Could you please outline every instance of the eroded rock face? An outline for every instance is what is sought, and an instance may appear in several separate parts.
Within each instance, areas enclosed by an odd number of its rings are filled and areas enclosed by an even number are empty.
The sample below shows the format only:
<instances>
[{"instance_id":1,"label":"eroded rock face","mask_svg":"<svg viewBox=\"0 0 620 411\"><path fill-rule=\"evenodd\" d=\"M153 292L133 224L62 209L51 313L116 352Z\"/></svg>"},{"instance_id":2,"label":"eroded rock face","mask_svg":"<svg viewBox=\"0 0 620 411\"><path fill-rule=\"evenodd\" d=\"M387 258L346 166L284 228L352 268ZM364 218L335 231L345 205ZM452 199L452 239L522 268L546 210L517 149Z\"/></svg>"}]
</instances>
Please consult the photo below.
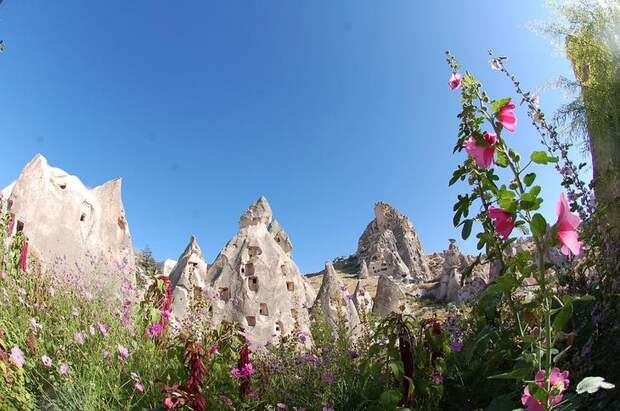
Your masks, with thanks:
<instances>
[{"instance_id":1,"label":"eroded rock face","mask_svg":"<svg viewBox=\"0 0 620 411\"><path fill-rule=\"evenodd\" d=\"M308 332L309 320L308 308L313 304L316 293L301 273L290 254L290 242L282 229L272 224L271 208L265 197L261 197L240 217L240 228L238 234L228 242L208 270L207 281L217 295L212 304L213 322L234 321L239 323L253 342L260 345L296 329Z\"/></svg>"},{"instance_id":2,"label":"eroded rock face","mask_svg":"<svg viewBox=\"0 0 620 411\"><path fill-rule=\"evenodd\" d=\"M165 260L157 263L156 266L157 270L163 275L167 277L168 277L176 265L178 261L170 259Z\"/></svg>"},{"instance_id":3,"label":"eroded rock face","mask_svg":"<svg viewBox=\"0 0 620 411\"><path fill-rule=\"evenodd\" d=\"M366 315L372 311L373 303L372 297L369 294L364 288L361 281L358 279L355 290L353 294L353 302L360 316Z\"/></svg>"},{"instance_id":4,"label":"eroded rock face","mask_svg":"<svg viewBox=\"0 0 620 411\"><path fill-rule=\"evenodd\" d=\"M103 267L114 269L119 266L125 266L133 264L133 254L130 233L121 197L121 179L116 179L94 188L89 189L76 177L58 168L51 167L43 156L39 154L34 157L22 171L17 180L4 190L3 194L11 205L10 211L21 225L33 248L43 264L49 266L58 258L64 256L65 268L71 270L78 266L91 268L93 259L103 263ZM85 269L84 275L88 275Z\"/></svg>"},{"instance_id":5,"label":"eroded rock face","mask_svg":"<svg viewBox=\"0 0 620 411\"><path fill-rule=\"evenodd\" d=\"M365 279L369 277L369 273L367 265L365 260L362 260L362 262L360 265L360 270L358 274L358 278L361 279Z\"/></svg>"},{"instance_id":6,"label":"eroded rock face","mask_svg":"<svg viewBox=\"0 0 620 411\"><path fill-rule=\"evenodd\" d=\"M193 298L204 295L207 284L207 273L208 265L203 259L203 255L196 238L192 236L186 248L169 274L170 283L173 288L173 314L176 319L183 320L187 314L188 306Z\"/></svg>"},{"instance_id":7,"label":"eroded rock face","mask_svg":"<svg viewBox=\"0 0 620 411\"><path fill-rule=\"evenodd\" d=\"M370 275L381 275L386 274L394 278L404 278L416 282L427 280L431 277L431 272L426 262L423 247L409 219L401 214L387 203L380 202L375 205L375 219L369 224L359 240L357 254L358 260L362 260L367 262Z\"/></svg>"},{"instance_id":8,"label":"eroded rock face","mask_svg":"<svg viewBox=\"0 0 620 411\"><path fill-rule=\"evenodd\" d=\"M406 302L406 295L404 291L398 283L387 275L383 273L380 277L378 281L376 294L373 303L372 312L380 317L384 317L393 312L401 312L401 308Z\"/></svg>"},{"instance_id":9,"label":"eroded rock face","mask_svg":"<svg viewBox=\"0 0 620 411\"><path fill-rule=\"evenodd\" d=\"M354 336L359 332L360 321L357 310L353 301L353 296L349 295L346 287L338 278L332 263L333 262L329 261L325 263L325 273L323 276L322 283L311 311L314 316L322 315L325 319L330 327L335 330L341 318L345 322Z\"/></svg>"}]
</instances>

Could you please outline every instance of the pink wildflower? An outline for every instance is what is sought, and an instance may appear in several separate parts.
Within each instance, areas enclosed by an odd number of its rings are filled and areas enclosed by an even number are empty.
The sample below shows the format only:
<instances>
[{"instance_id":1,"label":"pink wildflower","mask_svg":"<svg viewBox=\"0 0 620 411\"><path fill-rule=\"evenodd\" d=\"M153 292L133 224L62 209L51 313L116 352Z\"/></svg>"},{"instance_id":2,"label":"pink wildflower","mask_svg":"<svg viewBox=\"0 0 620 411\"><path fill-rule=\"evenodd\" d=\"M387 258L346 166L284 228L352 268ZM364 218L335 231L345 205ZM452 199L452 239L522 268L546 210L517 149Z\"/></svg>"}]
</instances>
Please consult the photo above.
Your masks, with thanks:
<instances>
[{"instance_id":1,"label":"pink wildflower","mask_svg":"<svg viewBox=\"0 0 620 411\"><path fill-rule=\"evenodd\" d=\"M44 366L45 366L48 368L50 368L52 365L52 360L49 356L45 355L44 354L41 358L41 360Z\"/></svg>"},{"instance_id":2,"label":"pink wildflower","mask_svg":"<svg viewBox=\"0 0 620 411\"><path fill-rule=\"evenodd\" d=\"M462 77L460 73L453 73L449 79L448 83L451 90L454 90L460 87L462 83Z\"/></svg>"},{"instance_id":3,"label":"pink wildflower","mask_svg":"<svg viewBox=\"0 0 620 411\"><path fill-rule=\"evenodd\" d=\"M66 375L69 371L69 366L67 363L63 363L59 366L59 370L58 371L60 376Z\"/></svg>"},{"instance_id":4,"label":"pink wildflower","mask_svg":"<svg viewBox=\"0 0 620 411\"><path fill-rule=\"evenodd\" d=\"M286 404L278 402L277 404L276 402L276 407L280 409L288 409L288 406Z\"/></svg>"},{"instance_id":5,"label":"pink wildflower","mask_svg":"<svg viewBox=\"0 0 620 411\"><path fill-rule=\"evenodd\" d=\"M10 358L11 360L16 366L21 368L24 364L25 362L25 358L23 353L20 348L16 346L16 347L11 348L10 353L11 351Z\"/></svg>"},{"instance_id":6,"label":"pink wildflower","mask_svg":"<svg viewBox=\"0 0 620 411\"><path fill-rule=\"evenodd\" d=\"M129 354L129 350L124 346L120 344L118 344L117 347L117 351L119 356L121 360L124 360L128 358Z\"/></svg>"},{"instance_id":7,"label":"pink wildflower","mask_svg":"<svg viewBox=\"0 0 620 411\"><path fill-rule=\"evenodd\" d=\"M107 337L108 333L108 325L102 323L98 323L98 328L103 337Z\"/></svg>"},{"instance_id":8,"label":"pink wildflower","mask_svg":"<svg viewBox=\"0 0 620 411\"><path fill-rule=\"evenodd\" d=\"M151 338L157 337L158 336L162 334L163 329L160 323L155 323L146 329L146 335Z\"/></svg>"},{"instance_id":9,"label":"pink wildflower","mask_svg":"<svg viewBox=\"0 0 620 411\"><path fill-rule=\"evenodd\" d=\"M134 384L134 388L138 391L142 393L144 392L144 388L143 384L139 382L135 382Z\"/></svg>"},{"instance_id":10,"label":"pink wildflower","mask_svg":"<svg viewBox=\"0 0 620 411\"><path fill-rule=\"evenodd\" d=\"M74 335L74 339L77 344L82 345L84 344L84 334L81 330Z\"/></svg>"}]
</instances>

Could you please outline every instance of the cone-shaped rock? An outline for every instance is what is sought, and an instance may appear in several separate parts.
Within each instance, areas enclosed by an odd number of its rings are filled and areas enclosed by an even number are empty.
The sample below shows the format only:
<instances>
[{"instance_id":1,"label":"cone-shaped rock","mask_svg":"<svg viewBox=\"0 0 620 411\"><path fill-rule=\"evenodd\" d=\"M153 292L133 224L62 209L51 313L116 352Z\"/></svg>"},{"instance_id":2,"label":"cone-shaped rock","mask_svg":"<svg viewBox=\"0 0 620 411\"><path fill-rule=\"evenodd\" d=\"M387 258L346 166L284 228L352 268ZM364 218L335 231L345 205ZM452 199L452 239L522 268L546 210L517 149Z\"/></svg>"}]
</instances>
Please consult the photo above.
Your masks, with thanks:
<instances>
[{"instance_id":1,"label":"cone-shaped rock","mask_svg":"<svg viewBox=\"0 0 620 411\"><path fill-rule=\"evenodd\" d=\"M357 310L360 315L364 314L368 314L372 310L373 302L372 298L365 289L364 289L360 280L358 280L356 286L353 296L353 301L355 306Z\"/></svg>"},{"instance_id":2,"label":"cone-shaped rock","mask_svg":"<svg viewBox=\"0 0 620 411\"><path fill-rule=\"evenodd\" d=\"M189 243L184 251L179 258L176 264L169 274L170 283L173 288L173 315L179 319L183 319L186 315L188 306L192 298L203 294L206 288L207 264L203 259L203 255L196 238L192 236Z\"/></svg>"},{"instance_id":3,"label":"cone-shaped rock","mask_svg":"<svg viewBox=\"0 0 620 411\"><path fill-rule=\"evenodd\" d=\"M337 326L339 319L343 318L354 335L359 331L360 320L352 297L348 294L346 286L339 280L331 261L325 262L325 273L323 276L321 286L311 310L314 316L323 315L329 326L333 328Z\"/></svg>"},{"instance_id":4,"label":"cone-shaped rock","mask_svg":"<svg viewBox=\"0 0 620 411\"><path fill-rule=\"evenodd\" d=\"M376 293L373 304L372 312L380 317L384 317L388 315L392 312L401 312L401 307L406 301L406 297L404 292L398 284L391 278L386 275L381 275L378 281Z\"/></svg>"},{"instance_id":5,"label":"cone-shaped rock","mask_svg":"<svg viewBox=\"0 0 620 411\"><path fill-rule=\"evenodd\" d=\"M121 179L115 179L92 189L87 188L78 178L58 168L51 167L43 155L37 154L24 168L16 181L3 190L3 195L11 206L10 212L14 214L18 228L22 229L29 239L30 244L44 265L50 265L59 257L65 257L66 269L71 270L76 266L90 265L91 271L93 257L110 269L119 264L133 264L133 255L130 231L126 220L121 193Z\"/></svg>"},{"instance_id":6,"label":"cone-shaped rock","mask_svg":"<svg viewBox=\"0 0 620 411\"><path fill-rule=\"evenodd\" d=\"M357 253L358 259L368 261L368 268L371 275L379 275L386 274L394 278L407 278L417 282L431 278L431 272L426 262L422 244L409 219L401 214L387 203L380 202L375 205L375 219L369 224L359 240Z\"/></svg>"},{"instance_id":7,"label":"cone-shaped rock","mask_svg":"<svg viewBox=\"0 0 620 411\"><path fill-rule=\"evenodd\" d=\"M360 270L358 274L358 278L361 279L365 279L369 277L369 274L367 265L365 260L362 260L362 262L360 266Z\"/></svg>"},{"instance_id":8,"label":"cone-shaped rock","mask_svg":"<svg viewBox=\"0 0 620 411\"><path fill-rule=\"evenodd\" d=\"M289 237L287 233L281 227L276 219L272 219L274 220L269 224L268 229L276 241L287 255L290 255L293 247Z\"/></svg>"},{"instance_id":9,"label":"cone-shaped rock","mask_svg":"<svg viewBox=\"0 0 620 411\"><path fill-rule=\"evenodd\" d=\"M208 270L208 280L218 297L212 304L213 321L236 321L243 327L250 339L256 344L263 344L275 337L287 334L295 329L308 330L309 322L308 308L312 305L316 294L299 270L289 253L282 246L282 241L277 242L277 233L283 233L282 229L270 232L268 227L272 221L271 208L265 197L261 197L240 217L240 228L238 233L223 249Z\"/></svg>"}]
</instances>

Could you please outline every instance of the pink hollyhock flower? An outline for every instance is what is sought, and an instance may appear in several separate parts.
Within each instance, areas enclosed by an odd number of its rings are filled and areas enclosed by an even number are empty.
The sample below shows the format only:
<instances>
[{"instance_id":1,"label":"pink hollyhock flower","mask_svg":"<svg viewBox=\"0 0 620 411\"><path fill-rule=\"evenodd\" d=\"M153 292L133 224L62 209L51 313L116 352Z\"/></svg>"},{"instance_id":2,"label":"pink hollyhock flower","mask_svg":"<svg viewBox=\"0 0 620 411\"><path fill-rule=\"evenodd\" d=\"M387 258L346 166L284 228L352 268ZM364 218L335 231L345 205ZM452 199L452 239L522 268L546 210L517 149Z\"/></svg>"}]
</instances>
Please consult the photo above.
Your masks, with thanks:
<instances>
[{"instance_id":1,"label":"pink hollyhock flower","mask_svg":"<svg viewBox=\"0 0 620 411\"><path fill-rule=\"evenodd\" d=\"M61 376L66 375L69 371L69 366L67 363L63 363L59 366L59 370L58 371Z\"/></svg>"},{"instance_id":2,"label":"pink hollyhock flower","mask_svg":"<svg viewBox=\"0 0 620 411\"><path fill-rule=\"evenodd\" d=\"M250 363L246 363L242 368L242 370L241 371L244 376L249 377L253 375L254 373L253 365Z\"/></svg>"},{"instance_id":3,"label":"pink hollyhock flower","mask_svg":"<svg viewBox=\"0 0 620 411\"><path fill-rule=\"evenodd\" d=\"M483 137L485 144L481 146L477 144L476 139L472 137L465 142L464 146L468 154L474 159L477 166L481 168L487 168L494 164L495 147L498 141L496 134L492 133L484 132Z\"/></svg>"},{"instance_id":4,"label":"pink hollyhock flower","mask_svg":"<svg viewBox=\"0 0 620 411\"><path fill-rule=\"evenodd\" d=\"M25 358L23 353L19 347L14 347L9 351L11 352L10 357L11 360L16 366L21 368L24 364L25 362Z\"/></svg>"},{"instance_id":5,"label":"pink hollyhock flower","mask_svg":"<svg viewBox=\"0 0 620 411\"><path fill-rule=\"evenodd\" d=\"M489 207L488 212L489 217L493 221L496 232L505 240L509 237L511 233L514 228L514 220L512 214L500 208L493 207Z\"/></svg>"},{"instance_id":6,"label":"pink hollyhock flower","mask_svg":"<svg viewBox=\"0 0 620 411\"><path fill-rule=\"evenodd\" d=\"M452 90L456 89L460 87L462 83L462 77L460 73L453 73L449 79L449 88Z\"/></svg>"},{"instance_id":7,"label":"pink hollyhock flower","mask_svg":"<svg viewBox=\"0 0 620 411\"><path fill-rule=\"evenodd\" d=\"M237 368L232 368L230 372L231 374L232 375L237 378L241 378L242 376L242 375L241 371Z\"/></svg>"},{"instance_id":8,"label":"pink hollyhock flower","mask_svg":"<svg viewBox=\"0 0 620 411\"><path fill-rule=\"evenodd\" d=\"M515 110L515 104L511 101L509 101L505 104L499 109L498 116L500 122L505 129L512 133L516 130L517 120L514 110Z\"/></svg>"},{"instance_id":9,"label":"pink hollyhock flower","mask_svg":"<svg viewBox=\"0 0 620 411\"><path fill-rule=\"evenodd\" d=\"M27 268L28 245L28 241L24 241L22 246L20 258L20 269L25 272Z\"/></svg>"},{"instance_id":10,"label":"pink hollyhock flower","mask_svg":"<svg viewBox=\"0 0 620 411\"><path fill-rule=\"evenodd\" d=\"M52 360L49 356L45 355L44 354L41 358L41 360L44 366L45 366L48 368L50 368L52 365Z\"/></svg>"},{"instance_id":11,"label":"pink hollyhock flower","mask_svg":"<svg viewBox=\"0 0 620 411\"><path fill-rule=\"evenodd\" d=\"M556 206L556 210L558 215L558 219L556 223L558 238L562 246L561 249L562 254L569 256L572 254L577 255L580 253L581 247L581 243L578 239L577 231L576 230L580 223L579 217L575 214L571 213L568 203L564 194L561 194Z\"/></svg>"},{"instance_id":12,"label":"pink hollyhock flower","mask_svg":"<svg viewBox=\"0 0 620 411\"><path fill-rule=\"evenodd\" d=\"M568 378L570 372L566 371L561 372L559 368L552 368L549 383L550 387L550 391L548 394L548 399L549 405L553 406L559 404L563 398L563 394L568 387L570 382ZM528 386L526 386L522 395L521 400L522 405L526 406L528 411L544 411L544 407L543 403L535 398L530 392ZM541 389L546 389L546 370L539 370L535 376L535 382Z\"/></svg>"},{"instance_id":13,"label":"pink hollyhock flower","mask_svg":"<svg viewBox=\"0 0 620 411\"><path fill-rule=\"evenodd\" d=\"M172 397L167 397L164 401L164 405L166 409L174 409L176 408L176 404Z\"/></svg>"},{"instance_id":14,"label":"pink hollyhock flower","mask_svg":"<svg viewBox=\"0 0 620 411\"><path fill-rule=\"evenodd\" d=\"M117 350L119 357L123 360L127 359L129 355L129 350L124 346L120 344L117 345Z\"/></svg>"},{"instance_id":15,"label":"pink hollyhock flower","mask_svg":"<svg viewBox=\"0 0 620 411\"><path fill-rule=\"evenodd\" d=\"M107 337L108 333L108 325L102 323L98 323L98 328L101 333L104 336L102 337Z\"/></svg>"}]
</instances>

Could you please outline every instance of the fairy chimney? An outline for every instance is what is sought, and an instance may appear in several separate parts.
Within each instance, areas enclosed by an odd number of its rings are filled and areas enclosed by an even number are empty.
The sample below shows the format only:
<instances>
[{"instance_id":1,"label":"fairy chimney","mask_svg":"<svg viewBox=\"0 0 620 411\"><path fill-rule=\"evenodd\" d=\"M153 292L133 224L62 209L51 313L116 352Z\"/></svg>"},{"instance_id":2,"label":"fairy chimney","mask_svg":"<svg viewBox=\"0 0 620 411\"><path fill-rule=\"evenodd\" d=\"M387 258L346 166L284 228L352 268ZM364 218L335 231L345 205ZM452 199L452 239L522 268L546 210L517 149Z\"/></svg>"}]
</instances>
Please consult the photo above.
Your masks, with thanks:
<instances>
[{"instance_id":1,"label":"fairy chimney","mask_svg":"<svg viewBox=\"0 0 620 411\"><path fill-rule=\"evenodd\" d=\"M195 236L191 236L189 243L184 251L179 258L176 264L169 274L170 283L173 288L173 315L181 321L187 313L188 307L192 300L204 294L207 285L206 281L208 264L203 260L202 252Z\"/></svg>"},{"instance_id":2,"label":"fairy chimney","mask_svg":"<svg viewBox=\"0 0 620 411\"><path fill-rule=\"evenodd\" d=\"M355 290L353 294L353 302L360 316L366 315L372 311L373 304L373 300L369 294L364 288L361 281L358 279Z\"/></svg>"},{"instance_id":3,"label":"fairy chimney","mask_svg":"<svg viewBox=\"0 0 620 411\"><path fill-rule=\"evenodd\" d=\"M355 335L359 332L360 320L353 300L353 296L349 295L346 287L338 278L331 261L325 262L325 271L320 288L313 306L311 310L313 316L323 316L329 326L335 330L340 320L343 319L346 323L350 331Z\"/></svg>"},{"instance_id":4,"label":"fairy chimney","mask_svg":"<svg viewBox=\"0 0 620 411\"><path fill-rule=\"evenodd\" d=\"M401 308L406 302L406 294L396 281L385 274L384 274L379 277L375 298L374 297L372 312L379 317L385 317L394 312L401 312Z\"/></svg>"},{"instance_id":5,"label":"fairy chimney","mask_svg":"<svg viewBox=\"0 0 620 411\"><path fill-rule=\"evenodd\" d=\"M240 218L239 231L235 237L229 241L209 268L207 279L217 296L212 303L213 322L237 321L254 344L260 345L287 334L296 329L308 332L309 322L308 308L312 305L316 294L299 269L290 254L290 243L282 228L269 230L270 224L273 222L271 208L265 197L261 197L250 206Z\"/></svg>"},{"instance_id":6,"label":"fairy chimney","mask_svg":"<svg viewBox=\"0 0 620 411\"><path fill-rule=\"evenodd\" d=\"M121 179L112 180L94 188L88 188L78 178L58 168L51 167L44 156L37 154L25 167L15 182L3 190L3 194L11 205L10 211L16 218L44 266L51 266L58 257L63 258L67 270L88 266L90 270L83 272L92 272L92 262L96 261L99 267L111 271L120 266L131 266L133 262L133 255L130 232L123 205L121 191ZM87 281L95 278L83 278Z\"/></svg>"},{"instance_id":7,"label":"fairy chimney","mask_svg":"<svg viewBox=\"0 0 620 411\"><path fill-rule=\"evenodd\" d=\"M360 265L360 270L358 274L358 279L365 279L369 277L369 274L367 265L365 260L362 260L362 262Z\"/></svg>"},{"instance_id":8,"label":"fairy chimney","mask_svg":"<svg viewBox=\"0 0 620 411\"><path fill-rule=\"evenodd\" d=\"M415 282L419 282L429 279L432 275L425 258L422 244L410 220L387 203L380 202L375 205L375 219L369 224L359 240L357 254L358 260L367 261L369 273L376 276L386 274L394 278L401 278Z\"/></svg>"}]
</instances>

